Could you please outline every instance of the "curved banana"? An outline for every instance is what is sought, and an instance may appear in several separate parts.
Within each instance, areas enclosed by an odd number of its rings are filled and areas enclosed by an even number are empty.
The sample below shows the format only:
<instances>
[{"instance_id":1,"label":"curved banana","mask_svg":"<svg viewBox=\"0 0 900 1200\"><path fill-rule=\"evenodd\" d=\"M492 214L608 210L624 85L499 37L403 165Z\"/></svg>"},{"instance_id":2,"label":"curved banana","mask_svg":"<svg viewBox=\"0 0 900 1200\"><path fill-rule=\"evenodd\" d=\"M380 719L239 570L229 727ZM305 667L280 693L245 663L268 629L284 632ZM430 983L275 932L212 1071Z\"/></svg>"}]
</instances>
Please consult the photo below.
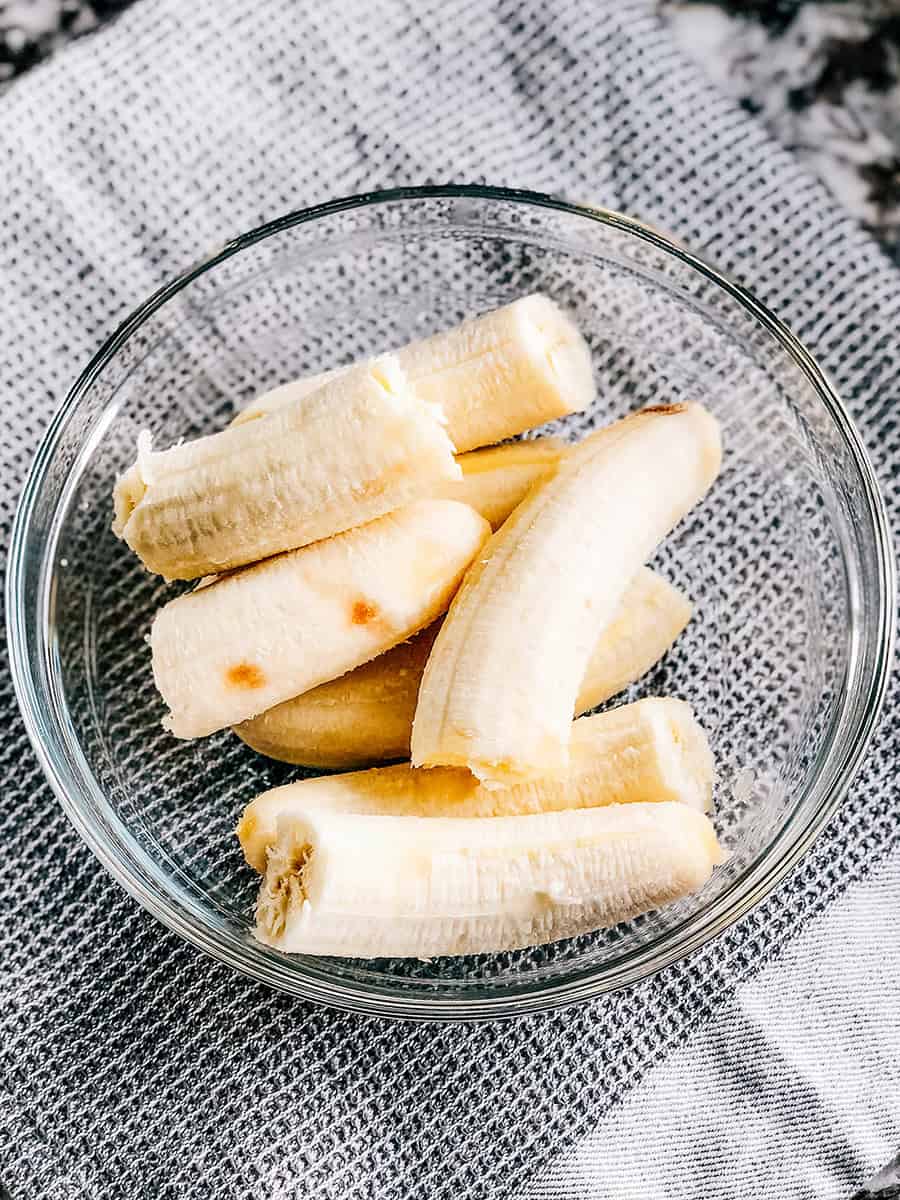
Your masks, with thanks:
<instances>
[{"instance_id":1,"label":"curved banana","mask_svg":"<svg viewBox=\"0 0 900 1200\"><path fill-rule=\"evenodd\" d=\"M444 332L406 346L394 352L420 397L441 405L446 414L448 432L458 452L498 442L553 419L587 408L595 397L589 348L573 322L547 296L533 294ZM328 377L339 376L347 367L280 386L255 400L233 420L235 425L269 415L313 391Z\"/></svg>"},{"instance_id":2,"label":"curved banana","mask_svg":"<svg viewBox=\"0 0 900 1200\"><path fill-rule=\"evenodd\" d=\"M715 768L709 744L689 705L676 699L650 698L578 720L573 723L570 764L566 773L500 789L487 787L462 768L415 769L406 764L297 781L262 793L246 807L236 832L248 863L261 873L265 870L267 847L275 843L280 823L319 811L426 817L494 817L626 803L676 801L703 811L710 808Z\"/></svg>"},{"instance_id":3,"label":"curved banana","mask_svg":"<svg viewBox=\"0 0 900 1200\"><path fill-rule=\"evenodd\" d=\"M643 410L589 436L566 456L551 480L537 486L496 533L465 578L435 641L421 682L411 740L411 760L416 766L465 765L483 780L510 783L566 768L572 716L597 629L612 620L630 580L670 530L705 493L721 468L721 444L717 421L698 404L681 404Z\"/></svg>"},{"instance_id":4,"label":"curved banana","mask_svg":"<svg viewBox=\"0 0 900 1200\"><path fill-rule=\"evenodd\" d=\"M409 756L410 734L423 671L438 630L438 624L349 673L283 703L234 728L239 737L258 752L280 760L325 769L340 770ZM691 604L678 590L648 568L641 568L631 583L612 622L603 628L593 650L576 702L576 716L601 703L642 676L663 656L686 626L691 614Z\"/></svg>"},{"instance_id":5,"label":"curved banana","mask_svg":"<svg viewBox=\"0 0 900 1200\"><path fill-rule=\"evenodd\" d=\"M240 721L349 670L408 638L445 610L468 565L489 536L490 526L473 509L454 501L428 499L414 502L366 525L230 574L167 603L156 616L150 634L154 680L171 712L163 723L179 738L199 737Z\"/></svg>"},{"instance_id":6,"label":"curved banana","mask_svg":"<svg viewBox=\"0 0 900 1200\"><path fill-rule=\"evenodd\" d=\"M249 563L326 537L364 523L434 489L440 483L461 478L439 408L424 402L410 387L397 361L388 355L337 377L303 400L281 408L266 422L253 422L156 453L149 450L149 434L139 440L138 460L115 485L115 530L150 569L170 579L192 579Z\"/></svg>"},{"instance_id":7,"label":"curved banana","mask_svg":"<svg viewBox=\"0 0 900 1200\"><path fill-rule=\"evenodd\" d=\"M570 937L626 920L700 889L722 856L711 822L704 814L678 802L641 803L486 819L367 815L313 809L281 822L270 850L257 904L256 938L283 951L364 958L469 954L510 950Z\"/></svg>"}]
</instances>

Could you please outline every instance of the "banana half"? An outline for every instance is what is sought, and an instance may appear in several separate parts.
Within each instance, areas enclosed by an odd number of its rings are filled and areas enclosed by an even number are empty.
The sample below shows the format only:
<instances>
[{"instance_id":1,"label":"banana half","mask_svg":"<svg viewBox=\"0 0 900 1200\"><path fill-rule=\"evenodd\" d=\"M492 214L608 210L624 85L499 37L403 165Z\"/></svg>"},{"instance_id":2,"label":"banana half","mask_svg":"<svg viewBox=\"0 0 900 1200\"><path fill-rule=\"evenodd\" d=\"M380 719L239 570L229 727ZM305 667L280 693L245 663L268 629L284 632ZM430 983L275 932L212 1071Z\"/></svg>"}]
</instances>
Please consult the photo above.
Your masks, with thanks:
<instances>
[{"instance_id":1,"label":"banana half","mask_svg":"<svg viewBox=\"0 0 900 1200\"><path fill-rule=\"evenodd\" d=\"M139 440L138 460L114 486L114 532L136 552L147 568L169 579L193 579L250 563L330 536L372 520L417 497L430 494L439 483L461 479L440 407L426 403L413 391L396 360L387 356L336 377L307 398L282 407L266 421L252 422L156 453L149 449L149 434Z\"/></svg>"},{"instance_id":2,"label":"banana half","mask_svg":"<svg viewBox=\"0 0 900 1200\"><path fill-rule=\"evenodd\" d=\"M702 888L722 855L711 823L703 813L677 802L642 803L491 818L474 818L367 815L311 809L280 824L269 854L257 905L256 937L281 951L362 958L453 955L512 950L573 936L619 923Z\"/></svg>"},{"instance_id":3,"label":"banana half","mask_svg":"<svg viewBox=\"0 0 900 1200\"><path fill-rule=\"evenodd\" d=\"M613 619L631 579L670 530L706 492L721 468L719 424L697 403L643 410L589 436L564 457L553 477L535 487L492 538L465 579L438 634L422 678L411 738L411 759L416 766L465 765L482 779L504 784L566 769L572 715L598 630Z\"/></svg>"},{"instance_id":4,"label":"banana half","mask_svg":"<svg viewBox=\"0 0 900 1200\"><path fill-rule=\"evenodd\" d=\"M229 574L168 603L157 613L150 634L154 680L171 713L163 724L181 739L203 736L250 717L373 658L429 624L446 609L464 573L490 534L489 524L471 508L455 501L431 499L414 502L363 526Z\"/></svg>"},{"instance_id":5,"label":"banana half","mask_svg":"<svg viewBox=\"0 0 900 1200\"><path fill-rule=\"evenodd\" d=\"M526 815L538 812L644 802L673 801L704 811L711 806L714 771L713 757L706 737L687 703L673 699L649 698L573 722L570 763L566 773L504 788L487 787L462 768L414 769L408 764L298 781L263 793L246 807L236 832L249 865L263 873L269 848L276 843L280 827L313 812L342 812L368 815L477 818Z\"/></svg>"},{"instance_id":6,"label":"banana half","mask_svg":"<svg viewBox=\"0 0 900 1200\"><path fill-rule=\"evenodd\" d=\"M542 437L493 446L458 455L456 461L461 471L461 479L437 482L430 494L467 503L488 520L495 531L525 497L534 485L552 476L569 448L556 438Z\"/></svg>"},{"instance_id":7,"label":"banana half","mask_svg":"<svg viewBox=\"0 0 900 1200\"><path fill-rule=\"evenodd\" d=\"M454 328L396 350L396 357L420 398L440 405L446 415L448 433L458 452L496 443L551 420L589 407L595 395L589 347L571 319L548 297L535 293ZM350 368L344 368L286 383L258 398L234 419L235 426L268 416L303 399Z\"/></svg>"}]
</instances>

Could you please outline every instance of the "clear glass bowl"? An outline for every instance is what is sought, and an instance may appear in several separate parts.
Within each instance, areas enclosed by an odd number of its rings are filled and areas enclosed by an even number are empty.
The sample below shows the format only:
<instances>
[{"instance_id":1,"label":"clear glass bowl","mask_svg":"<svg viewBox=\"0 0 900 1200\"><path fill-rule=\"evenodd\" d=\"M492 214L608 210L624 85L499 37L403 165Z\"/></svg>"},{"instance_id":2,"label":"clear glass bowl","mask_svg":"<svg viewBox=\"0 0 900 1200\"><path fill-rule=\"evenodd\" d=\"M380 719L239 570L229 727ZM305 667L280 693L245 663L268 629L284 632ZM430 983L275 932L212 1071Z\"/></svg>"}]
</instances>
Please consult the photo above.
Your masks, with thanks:
<instances>
[{"instance_id":1,"label":"clear glass bowl","mask_svg":"<svg viewBox=\"0 0 900 1200\"><path fill-rule=\"evenodd\" d=\"M775 887L835 809L867 745L885 689L892 641L893 563L885 512L868 459L839 398L803 346L751 296L655 230L611 212L568 205L545 196L481 188L447 187L394 191L343 200L287 216L223 246L143 304L102 347L69 394L38 452L15 525L8 585L9 636L15 681L26 724L49 780L77 830L114 876L155 916L206 952L277 988L344 1008L415 1018L467 1018L536 1011L623 986L671 963L719 933ZM711 495L659 549L656 565L695 600L695 618L672 652L627 695L670 694L690 701L710 736L719 765L715 824L731 855L700 894L613 930L520 953L442 960L359 961L281 955L249 936L257 880L244 865L232 830L245 803L257 792L303 772L258 757L229 732L185 744L163 733L145 638L154 609L179 589L149 575L110 530L113 478L133 458L137 432L148 427L159 446L219 428L259 392L284 380L392 347L539 288L572 312L591 344L600 394L594 411L560 422L557 429L570 437L648 403L701 400L724 426L725 468Z\"/></svg>"}]
</instances>

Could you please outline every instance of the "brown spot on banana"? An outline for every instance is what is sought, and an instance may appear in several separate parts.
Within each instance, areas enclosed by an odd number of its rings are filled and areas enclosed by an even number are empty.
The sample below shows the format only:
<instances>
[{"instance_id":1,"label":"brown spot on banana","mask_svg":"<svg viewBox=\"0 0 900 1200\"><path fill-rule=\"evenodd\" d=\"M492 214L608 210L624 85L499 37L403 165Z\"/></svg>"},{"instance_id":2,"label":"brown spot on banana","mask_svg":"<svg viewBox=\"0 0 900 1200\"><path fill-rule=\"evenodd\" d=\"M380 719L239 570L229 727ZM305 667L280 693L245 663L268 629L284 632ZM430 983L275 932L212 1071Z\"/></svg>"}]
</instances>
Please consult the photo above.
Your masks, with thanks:
<instances>
[{"instance_id":1,"label":"brown spot on banana","mask_svg":"<svg viewBox=\"0 0 900 1200\"><path fill-rule=\"evenodd\" d=\"M354 603L351 610L351 622L355 625L365 625L369 624L378 616L379 612L378 606L362 597Z\"/></svg>"},{"instance_id":2,"label":"brown spot on banana","mask_svg":"<svg viewBox=\"0 0 900 1200\"><path fill-rule=\"evenodd\" d=\"M257 665L246 662L240 662L227 669L225 675L226 683L230 688L249 689L257 689L263 687L266 682L266 678L263 672Z\"/></svg>"},{"instance_id":3,"label":"brown spot on banana","mask_svg":"<svg viewBox=\"0 0 900 1200\"><path fill-rule=\"evenodd\" d=\"M686 411L687 405L684 403L675 403L677 404L650 406L639 410L640 415L652 414L672 415Z\"/></svg>"}]
</instances>

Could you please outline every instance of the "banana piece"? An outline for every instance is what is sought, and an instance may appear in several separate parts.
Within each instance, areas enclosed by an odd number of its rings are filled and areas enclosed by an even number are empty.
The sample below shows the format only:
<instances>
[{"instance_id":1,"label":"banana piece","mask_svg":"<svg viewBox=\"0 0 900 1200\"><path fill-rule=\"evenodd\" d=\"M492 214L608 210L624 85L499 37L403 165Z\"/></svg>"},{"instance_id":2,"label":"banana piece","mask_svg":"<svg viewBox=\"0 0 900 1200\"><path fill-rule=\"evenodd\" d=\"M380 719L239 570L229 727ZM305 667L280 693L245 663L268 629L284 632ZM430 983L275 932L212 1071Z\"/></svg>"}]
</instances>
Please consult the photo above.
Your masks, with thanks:
<instances>
[{"instance_id":1,"label":"banana piece","mask_svg":"<svg viewBox=\"0 0 900 1200\"><path fill-rule=\"evenodd\" d=\"M534 294L472 319L455 328L401 348L395 355L420 397L443 406L451 439L459 453L503 440L545 422L589 407L594 395L590 350L575 325L546 295ZM314 390L325 377L318 375L283 385L258 398L235 418L233 424L245 423L273 413Z\"/></svg>"},{"instance_id":2,"label":"banana piece","mask_svg":"<svg viewBox=\"0 0 900 1200\"><path fill-rule=\"evenodd\" d=\"M613 925L697 891L723 857L711 822L704 814L678 802L640 803L485 819L366 815L312 809L280 821L257 902L256 938L283 951L367 958L469 954L519 949Z\"/></svg>"},{"instance_id":3,"label":"banana piece","mask_svg":"<svg viewBox=\"0 0 900 1200\"><path fill-rule=\"evenodd\" d=\"M348 366L333 369L287 382L272 389L258 397L232 419L229 426L234 427L264 417L309 395L330 381L353 368Z\"/></svg>"},{"instance_id":4,"label":"banana piece","mask_svg":"<svg viewBox=\"0 0 900 1200\"><path fill-rule=\"evenodd\" d=\"M114 532L136 552L147 567L169 579L192 579L231 568L327 537L374 519L445 482L461 478L439 407L424 402L411 388L395 358L387 356L340 375L306 398L283 407L266 422L253 422L156 453L149 450L149 434L139 440L137 461L116 484Z\"/></svg>"},{"instance_id":5,"label":"banana piece","mask_svg":"<svg viewBox=\"0 0 900 1200\"><path fill-rule=\"evenodd\" d=\"M462 479L438 483L431 494L469 504L484 516L496 530L525 497L534 484L547 478L555 472L568 447L557 438L544 437L489 447L458 455L456 460L462 472Z\"/></svg>"},{"instance_id":6,"label":"banana piece","mask_svg":"<svg viewBox=\"0 0 900 1200\"><path fill-rule=\"evenodd\" d=\"M589 436L566 456L553 477L532 491L493 537L467 575L438 634L422 678L411 738L411 760L416 766L465 765L483 780L506 784L566 768L572 714L598 628L612 620L630 580L666 534L706 492L721 467L719 424L700 404L683 404L646 409Z\"/></svg>"},{"instance_id":7,"label":"banana piece","mask_svg":"<svg viewBox=\"0 0 900 1200\"><path fill-rule=\"evenodd\" d=\"M610 623L603 626L596 640L580 685L575 711L576 716L604 702L645 675L673 645L691 619L692 607L690 600L669 582L647 567L641 567L631 580Z\"/></svg>"},{"instance_id":8,"label":"banana piece","mask_svg":"<svg viewBox=\"0 0 900 1200\"><path fill-rule=\"evenodd\" d=\"M263 792L246 807L236 831L248 864L261 873L265 870L267 848L275 843L282 819L297 819L309 812L345 812L389 816L452 817L492 817L629 803L675 801L703 811L710 809L715 768L709 744L688 703L674 699L650 698L578 720L573 723L570 765L565 773L500 789L487 787L463 768L414 769L407 764L302 780Z\"/></svg>"},{"instance_id":9,"label":"banana piece","mask_svg":"<svg viewBox=\"0 0 900 1200\"><path fill-rule=\"evenodd\" d=\"M342 770L381 761L408 758L411 728L420 681L438 626L434 624L421 633L337 679L324 683L233 727L236 734L255 751L279 760L326 770Z\"/></svg>"},{"instance_id":10,"label":"banana piece","mask_svg":"<svg viewBox=\"0 0 900 1200\"><path fill-rule=\"evenodd\" d=\"M434 625L402 644L353 671L283 703L234 728L239 737L258 752L280 760L323 769L344 769L409 756L410 734L422 675L439 627ZM601 630L580 688L575 710L577 716L609 698L642 676L668 650L690 620L691 604L678 590L648 568L641 568L631 583L612 622Z\"/></svg>"},{"instance_id":11,"label":"banana piece","mask_svg":"<svg viewBox=\"0 0 900 1200\"><path fill-rule=\"evenodd\" d=\"M553 472L568 448L561 440L550 437L541 437L473 450L455 457L462 477L435 484L430 494L469 504L489 520L493 528L497 528L521 501L533 485ZM321 376L292 382L274 391L286 395L285 403L298 399L316 389ZM234 425L265 416L261 411L253 415L241 414L231 423ZM326 372L331 377L341 372Z\"/></svg>"},{"instance_id":12,"label":"banana piece","mask_svg":"<svg viewBox=\"0 0 900 1200\"><path fill-rule=\"evenodd\" d=\"M154 682L171 711L163 724L180 739L202 736L238 722L347 671L399 643L433 621L446 608L465 571L490 534L490 525L472 509L455 501L430 499L414 502L364 526L230 574L165 604L154 620L150 637Z\"/></svg>"}]
</instances>

